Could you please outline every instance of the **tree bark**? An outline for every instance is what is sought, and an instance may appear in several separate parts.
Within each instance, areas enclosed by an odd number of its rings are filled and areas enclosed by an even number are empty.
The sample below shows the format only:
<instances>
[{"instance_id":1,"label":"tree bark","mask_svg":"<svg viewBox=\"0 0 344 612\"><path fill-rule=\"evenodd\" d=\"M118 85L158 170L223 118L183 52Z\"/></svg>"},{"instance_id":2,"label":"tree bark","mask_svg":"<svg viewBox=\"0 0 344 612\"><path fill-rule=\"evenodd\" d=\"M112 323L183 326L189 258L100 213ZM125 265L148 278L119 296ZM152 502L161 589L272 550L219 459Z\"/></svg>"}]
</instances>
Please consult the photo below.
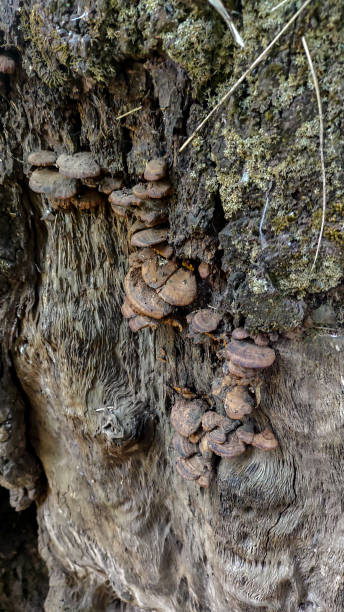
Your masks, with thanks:
<instances>
[{"instance_id":1,"label":"tree bark","mask_svg":"<svg viewBox=\"0 0 344 612\"><path fill-rule=\"evenodd\" d=\"M160 610L165 612L342 611L344 607L342 531L343 445L343 275L342 60L344 7L332 0L325 4L314 0L267 57L181 154L179 147L297 9L291 2L272 12L273 2L225 2L246 45L239 48L217 12L206 2L135 0L52 1L41 3L3 0L0 9L0 54L16 61L15 73L0 75L0 291L2 348L0 374L0 484L10 490L11 504L20 511L36 503L39 532L39 550L49 572L49 591L41 610L52 611ZM168 201L168 242L174 249L179 265L195 274L198 298L189 306L178 308L155 328L132 333L121 312L131 247L132 216L117 217L106 198L93 210L53 208L48 198L29 189L29 152L43 149L70 154L90 150L106 175L120 178L128 189L141 182L146 162L164 155L174 192ZM214 395L214 380L223 378L224 350L233 329L241 325L253 336L268 332L277 358L250 390L256 406L250 418L256 433L269 426L279 443L272 453L248 445L243 455L230 459L214 455L210 488L182 479L176 468L170 410L181 394L205 401L217 413L225 415L223 398ZM319 118L312 76L300 41L305 34L319 79L325 122L325 160L328 191L325 229L316 266L312 267L321 224L322 183L319 142ZM210 335L190 334L190 314L208 307L223 317L217 331ZM210 265L210 277L202 279L197 268L202 261ZM38 610L36 598L27 596L27 610ZM0 591L0 607L10 609L9 600ZM32 586L43 598L45 573L40 588Z\"/></svg>"}]
</instances>

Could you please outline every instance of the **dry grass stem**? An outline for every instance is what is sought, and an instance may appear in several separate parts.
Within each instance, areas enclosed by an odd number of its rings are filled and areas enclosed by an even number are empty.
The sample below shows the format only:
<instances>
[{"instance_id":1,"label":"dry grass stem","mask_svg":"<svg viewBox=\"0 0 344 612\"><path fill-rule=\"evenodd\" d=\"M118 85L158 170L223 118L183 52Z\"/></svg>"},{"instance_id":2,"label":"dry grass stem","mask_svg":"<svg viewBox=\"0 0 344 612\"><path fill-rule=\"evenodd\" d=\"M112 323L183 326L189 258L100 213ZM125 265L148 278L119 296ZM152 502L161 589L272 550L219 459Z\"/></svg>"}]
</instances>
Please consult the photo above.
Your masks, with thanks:
<instances>
[{"instance_id":1,"label":"dry grass stem","mask_svg":"<svg viewBox=\"0 0 344 612\"><path fill-rule=\"evenodd\" d=\"M232 34L235 41L244 49L244 42L241 36L235 27L235 26L221 0L207 0L218 12L224 20L229 28Z\"/></svg>"},{"instance_id":2,"label":"dry grass stem","mask_svg":"<svg viewBox=\"0 0 344 612\"><path fill-rule=\"evenodd\" d=\"M266 214L269 203L269 200L270 194L272 187L272 181L270 181L267 192L265 205L263 211L259 227L259 232L261 243L263 249L267 247L269 245L268 244L263 232L263 228Z\"/></svg>"},{"instance_id":3,"label":"dry grass stem","mask_svg":"<svg viewBox=\"0 0 344 612\"><path fill-rule=\"evenodd\" d=\"M272 7L271 12L273 12L277 10L282 6L288 2L290 2L290 0L282 0L280 3L273 8Z\"/></svg>"},{"instance_id":4,"label":"dry grass stem","mask_svg":"<svg viewBox=\"0 0 344 612\"><path fill-rule=\"evenodd\" d=\"M277 35L242 75L230 89L221 99L218 103L198 126L191 136L190 136L180 148L179 153L181 152L190 144L197 134L206 124L216 112L228 99L245 79L268 54L272 48L310 3L313 0L306 0L300 8L287 23Z\"/></svg>"},{"instance_id":5,"label":"dry grass stem","mask_svg":"<svg viewBox=\"0 0 344 612\"><path fill-rule=\"evenodd\" d=\"M324 155L324 128L322 104L318 79L316 73L310 53L305 37L302 37L302 42L309 65L313 80L315 89L319 116L319 142L322 178L323 193L322 202L322 222L315 256L311 270L313 270L317 260L321 244L325 222L326 208L326 177Z\"/></svg>"},{"instance_id":6,"label":"dry grass stem","mask_svg":"<svg viewBox=\"0 0 344 612\"><path fill-rule=\"evenodd\" d=\"M140 106L139 106L123 114L116 117L115 119L118 120L128 116L129 115L138 111L142 109L144 107Z\"/></svg>"}]
</instances>

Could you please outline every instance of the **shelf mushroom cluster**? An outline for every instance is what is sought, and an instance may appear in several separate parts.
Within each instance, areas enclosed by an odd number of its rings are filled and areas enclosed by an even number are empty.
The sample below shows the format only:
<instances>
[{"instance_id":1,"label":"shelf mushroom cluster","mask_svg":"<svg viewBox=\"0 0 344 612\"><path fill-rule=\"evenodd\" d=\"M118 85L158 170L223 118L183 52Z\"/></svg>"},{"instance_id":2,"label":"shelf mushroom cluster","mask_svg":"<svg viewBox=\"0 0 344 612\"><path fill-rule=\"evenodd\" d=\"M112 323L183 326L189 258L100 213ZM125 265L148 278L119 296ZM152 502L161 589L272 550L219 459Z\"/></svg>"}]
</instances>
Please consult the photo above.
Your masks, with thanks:
<instances>
[{"instance_id":1,"label":"shelf mushroom cluster","mask_svg":"<svg viewBox=\"0 0 344 612\"><path fill-rule=\"evenodd\" d=\"M91 153L87 152L81 152L71 155L64 154L57 156L53 151L39 150L29 154L28 163L35 168L30 177L29 186L32 191L46 196L50 205L55 209L69 209L71 205L82 210L93 209L106 201L106 196L113 190L123 185L122 178L116 178L106 175Z\"/></svg>"},{"instance_id":2,"label":"shelf mushroom cluster","mask_svg":"<svg viewBox=\"0 0 344 612\"><path fill-rule=\"evenodd\" d=\"M255 405L254 390L262 370L271 366L275 359L275 351L267 345L270 340L267 335L261 334L251 337L247 331L242 328L236 328L233 332L230 340L219 353L225 360L223 378L215 380L212 387L212 394L223 401L225 416L211 410L205 401L196 399L177 399L171 411L171 422L176 432L173 439L173 446L178 456L176 466L178 473L187 480L195 480L201 487L208 487L211 480L213 455L229 459L236 457L245 452L247 446L250 445L265 451L277 449L278 443L270 428L266 428L261 432L255 432L255 426L250 417ZM209 333L215 331L221 320L221 316L209 308L190 314L189 323L195 333Z\"/></svg>"},{"instance_id":3,"label":"shelf mushroom cluster","mask_svg":"<svg viewBox=\"0 0 344 612\"><path fill-rule=\"evenodd\" d=\"M125 298L122 308L122 314L128 320L131 330L135 332L146 327L156 328L159 321L169 316L175 308L189 306L197 297L197 282L193 271L179 264L172 247L167 243L168 231L168 197L172 190L171 184L166 180L166 164L164 159L155 159L148 162L143 175L147 182L136 185L132 190L124 189L112 192L109 198L114 212L122 216L133 215L137 218L130 230L130 245L138 250L130 255L129 262L130 267L125 279Z\"/></svg>"}]
</instances>

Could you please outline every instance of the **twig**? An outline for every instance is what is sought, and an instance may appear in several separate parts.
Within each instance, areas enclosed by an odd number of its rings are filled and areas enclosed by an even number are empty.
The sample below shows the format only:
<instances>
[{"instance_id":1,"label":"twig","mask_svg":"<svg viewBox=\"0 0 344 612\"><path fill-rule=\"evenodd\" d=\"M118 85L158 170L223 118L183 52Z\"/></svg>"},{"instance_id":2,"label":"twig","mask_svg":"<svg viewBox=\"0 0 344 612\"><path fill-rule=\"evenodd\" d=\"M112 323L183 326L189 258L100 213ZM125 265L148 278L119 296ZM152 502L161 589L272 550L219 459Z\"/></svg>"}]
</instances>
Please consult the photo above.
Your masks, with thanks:
<instances>
[{"instance_id":1,"label":"twig","mask_svg":"<svg viewBox=\"0 0 344 612\"><path fill-rule=\"evenodd\" d=\"M309 5L312 0L306 0L300 8L287 23L277 35L236 82L231 88L198 126L191 136L186 140L184 144L180 147L179 152L180 153L185 149L209 120L246 78L254 69L268 54L271 49L308 5Z\"/></svg>"},{"instance_id":2,"label":"twig","mask_svg":"<svg viewBox=\"0 0 344 612\"><path fill-rule=\"evenodd\" d=\"M282 0L280 3L273 8L272 7L271 12L275 12L274 11L279 9L282 6L288 2L290 2L290 0Z\"/></svg>"},{"instance_id":3,"label":"twig","mask_svg":"<svg viewBox=\"0 0 344 612\"><path fill-rule=\"evenodd\" d=\"M215 8L225 21L231 32L235 41L244 49L244 42L241 36L235 27L235 26L228 13L221 0L208 0L211 5Z\"/></svg>"},{"instance_id":4,"label":"twig","mask_svg":"<svg viewBox=\"0 0 344 612\"><path fill-rule=\"evenodd\" d=\"M140 106L138 107L133 109L121 115L120 115L115 118L117 120L121 119L125 117L142 109L144 107Z\"/></svg>"},{"instance_id":5,"label":"twig","mask_svg":"<svg viewBox=\"0 0 344 612\"><path fill-rule=\"evenodd\" d=\"M319 136L320 154L322 177L323 194L322 203L322 221L315 257L311 269L313 270L317 260L321 244L325 222L326 208L326 177L324 155L324 128L322 104L318 79L315 70L308 46L305 37L302 37L302 41L306 56L308 61L314 84L318 106L319 118Z\"/></svg>"},{"instance_id":6,"label":"twig","mask_svg":"<svg viewBox=\"0 0 344 612\"><path fill-rule=\"evenodd\" d=\"M265 205L263 211L259 227L259 232L261 243L263 249L267 247L268 245L267 241L263 233L263 226L267 209L269 204L269 198L272 186L272 181L270 181L267 192Z\"/></svg>"}]
</instances>

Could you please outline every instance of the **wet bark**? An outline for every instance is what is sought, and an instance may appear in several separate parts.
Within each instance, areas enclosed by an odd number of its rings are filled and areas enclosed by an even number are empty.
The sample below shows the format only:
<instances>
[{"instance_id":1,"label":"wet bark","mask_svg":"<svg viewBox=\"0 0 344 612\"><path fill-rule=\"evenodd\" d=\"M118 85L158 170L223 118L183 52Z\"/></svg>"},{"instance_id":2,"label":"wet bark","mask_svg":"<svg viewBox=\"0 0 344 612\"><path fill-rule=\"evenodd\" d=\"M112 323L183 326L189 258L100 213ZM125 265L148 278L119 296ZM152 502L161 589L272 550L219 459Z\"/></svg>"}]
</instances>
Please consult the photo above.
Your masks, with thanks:
<instances>
[{"instance_id":1,"label":"wet bark","mask_svg":"<svg viewBox=\"0 0 344 612\"><path fill-rule=\"evenodd\" d=\"M11 505L21 512L34 501L37 508L40 554L48 567L49 585L44 610L155 610L221 612L342 610L344 606L342 533L343 443L343 171L341 166L343 6L313 2L276 49L182 155L177 152L187 136L293 13L293 3L272 14L269 1L248 6L227 2L246 43L244 51L237 47L218 15L205 3L155 0L123 1L20 3L5 0L0 7L0 51L16 60L16 73L1 77L0 116L0 288L2 352L0 367L0 484L10 490ZM52 209L47 199L29 190L29 152L49 148L58 154L91 151L107 174L122 177L127 188L139 182L148 159L166 154L174 193L169 202L169 239L181 263L196 271L198 298L190 307L176 310L174 326L164 324L133 334L121 313L125 276L129 267L131 219L117 218L107 200L93 211ZM187 388L198 397L208 398L219 413L224 415L223 403L211 395L212 382L223 375L218 339L190 337L186 315L209 305L222 315L221 334L228 336L234 326L243 325L251 332L277 332L275 364L263 374L252 419L257 432L271 426L280 446L270 454L249 446L241 457L215 459L210 489L182 480L176 470L170 413L178 388ZM325 154L328 183L328 212L318 264L312 268L321 220L321 184L317 107L308 66L300 42L304 32L315 58L325 111ZM43 609L44 571L41 582L27 597L27 610ZM203 281L196 270L201 262L210 263L212 275ZM139 106L139 110L121 120L116 117ZM268 196L269 202L261 232L259 227Z\"/></svg>"}]
</instances>

